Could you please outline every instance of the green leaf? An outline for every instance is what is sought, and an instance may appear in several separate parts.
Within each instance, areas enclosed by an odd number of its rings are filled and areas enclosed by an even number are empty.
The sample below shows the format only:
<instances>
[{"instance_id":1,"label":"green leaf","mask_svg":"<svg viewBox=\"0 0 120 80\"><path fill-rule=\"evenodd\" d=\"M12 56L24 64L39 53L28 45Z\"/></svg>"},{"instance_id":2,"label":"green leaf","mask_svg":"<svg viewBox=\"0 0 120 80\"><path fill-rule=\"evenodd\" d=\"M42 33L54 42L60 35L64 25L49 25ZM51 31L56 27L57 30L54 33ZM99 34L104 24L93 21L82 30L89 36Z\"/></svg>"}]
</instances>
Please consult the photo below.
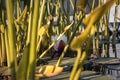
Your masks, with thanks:
<instances>
[{"instance_id":1,"label":"green leaf","mask_svg":"<svg viewBox=\"0 0 120 80\"><path fill-rule=\"evenodd\" d=\"M48 36L49 36L47 31L50 25L50 20L49 18L47 24L44 25L39 29L38 34L39 36L43 36L45 33L46 32Z\"/></svg>"},{"instance_id":2,"label":"green leaf","mask_svg":"<svg viewBox=\"0 0 120 80\"><path fill-rule=\"evenodd\" d=\"M26 5L23 11L16 21L18 24L24 19L27 13L27 7Z\"/></svg>"},{"instance_id":3,"label":"green leaf","mask_svg":"<svg viewBox=\"0 0 120 80\"><path fill-rule=\"evenodd\" d=\"M117 1L115 0L110 0L108 1L104 4L99 7L98 7L89 14L83 21L83 23L87 26L84 32L79 35L75 38L73 40L70 46L72 48L70 49L76 50L82 45L88 36L90 31L91 31L92 26L100 20L103 15L105 15L110 8L114 3L115 2Z\"/></svg>"},{"instance_id":4,"label":"green leaf","mask_svg":"<svg viewBox=\"0 0 120 80\"><path fill-rule=\"evenodd\" d=\"M114 3L115 2L117 1L115 0L108 0L107 2L99 7L99 6L89 14L88 15L83 21L84 24L87 25L89 24L87 23L92 24L93 24L93 25L100 20L100 19L103 15L107 13L110 8Z\"/></svg>"},{"instance_id":5,"label":"green leaf","mask_svg":"<svg viewBox=\"0 0 120 80\"><path fill-rule=\"evenodd\" d=\"M24 51L21 59L19 65L17 72L17 80L27 80L27 76L28 72L27 74L29 60L29 49L30 45L27 45L24 49Z\"/></svg>"}]
</instances>

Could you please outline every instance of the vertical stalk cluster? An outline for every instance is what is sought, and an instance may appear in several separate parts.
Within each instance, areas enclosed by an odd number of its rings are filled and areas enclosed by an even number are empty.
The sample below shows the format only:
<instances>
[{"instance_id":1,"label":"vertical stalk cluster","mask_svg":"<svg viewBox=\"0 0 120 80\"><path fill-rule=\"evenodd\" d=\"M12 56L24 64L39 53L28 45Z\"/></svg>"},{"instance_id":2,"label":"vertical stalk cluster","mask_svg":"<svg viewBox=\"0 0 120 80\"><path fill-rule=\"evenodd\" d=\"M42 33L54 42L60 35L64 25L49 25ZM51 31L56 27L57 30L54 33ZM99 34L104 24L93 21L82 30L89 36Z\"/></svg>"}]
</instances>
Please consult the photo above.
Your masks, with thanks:
<instances>
[{"instance_id":1,"label":"vertical stalk cluster","mask_svg":"<svg viewBox=\"0 0 120 80\"><path fill-rule=\"evenodd\" d=\"M68 41L66 45L62 54L58 60L56 66L60 66L62 60L65 54L68 50L73 50L77 51L77 55L76 60L74 64L73 69L70 76L70 80L76 80L78 79L80 74L81 74L83 64L89 53L89 48L90 44L94 44L93 45L92 51L93 50L95 49L94 53L96 53L100 55L99 47L100 47L99 43L100 39L99 40L100 34L104 40L109 40L109 34L108 29L109 19L110 13L107 13L112 5L113 5L113 3L117 1L117 5L115 8L115 17L113 31L114 29L113 38L113 47L115 50L115 54L116 52L116 46L115 48L116 42L116 16L117 18L119 0L107 0L107 2L103 4L103 1L99 0L99 4L96 8L95 4L96 2L95 0L91 3L88 2L90 1L84 0L47 0L49 1L43 0L18 0L14 3L13 0L6 0L5 9L3 8L2 1L4 0L0 0L0 66L3 66L3 63L7 61L7 65L11 70L13 80L33 80L35 79L36 61L41 60L41 58L45 56L47 54L49 54L49 52L57 42L58 41L60 40L63 35L67 36ZM109 43L107 44L103 44L103 51L105 51L105 57L109 57ZM52 44L51 41L51 36L55 36L53 35L58 35L58 37ZM99 31L102 27L103 28L105 29L101 31L105 33L101 35ZM87 6L86 8L87 4L89 7L90 13L89 11L86 15ZM82 46L85 46L85 49L83 50ZM23 3L23 6L19 5ZM47 44L46 44L47 42L51 42ZM117 55L114 56L117 57ZM67 4L66 6L64 5ZM72 20L71 18L72 15ZM46 39L47 36L47 41ZM39 55L38 57L36 56Z\"/></svg>"}]
</instances>

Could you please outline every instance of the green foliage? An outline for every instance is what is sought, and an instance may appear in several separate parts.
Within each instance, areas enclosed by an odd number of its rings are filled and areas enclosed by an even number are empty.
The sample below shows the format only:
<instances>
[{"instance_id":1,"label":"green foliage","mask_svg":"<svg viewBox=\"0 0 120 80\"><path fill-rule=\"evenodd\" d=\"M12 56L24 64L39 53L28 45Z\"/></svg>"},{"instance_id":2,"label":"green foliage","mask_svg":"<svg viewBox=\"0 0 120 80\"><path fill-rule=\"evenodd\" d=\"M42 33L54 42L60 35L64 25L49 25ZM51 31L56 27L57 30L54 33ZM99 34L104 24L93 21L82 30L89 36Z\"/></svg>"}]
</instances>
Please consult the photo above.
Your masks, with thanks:
<instances>
[{"instance_id":1,"label":"green foliage","mask_svg":"<svg viewBox=\"0 0 120 80\"><path fill-rule=\"evenodd\" d=\"M17 80L27 80L28 78L29 72L28 71L28 67L29 63L28 65L29 61L29 53L30 45L27 45L24 49L23 55L21 57L21 61L20 59L19 66L17 72Z\"/></svg>"},{"instance_id":2,"label":"green foliage","mask_svg":"<svg viewBox=\"0 0 120 80\"><path fill-rule=\"evenodd\" d=\"M4 9L1 2L2 1L4 0L0 0L0 43L0 51L1 49L0 54L6 55L8 67L11 67L12 77L15 80L34 80L35 73L36 67L36 61L37 61L46 55L57 42L63 35L67 35L68 39L68 44L67 44L63 53L61 57L60 57L56 66L59 66L64 55L67 50L74 50L78 51L77 57L74 66L73 70L71 74L70 80L73 80L74 76L76 80L77 80L79 75L80 75L82 65L83 65L84 61L86 58L88 53L87 51L94 35L96 31L95 29L96 25L98 30L102 27L97 26L96 23L104 24L102 20L104 15L108 15L107 13L112 5L113 5L115 1L117 5L119 4L119 0L107 0L107 2L106 3L101 5L102 1L98 1L101 2L98 4L100 4L95 10L94 8L95 2L94 0L92 6L88 6L93 10L87 15L85 14L86 10L86 5L88 5L89 0L56 0L54 2L51 0L45 1L47 0L16 0L18 1L14 2L11 0L6 0L6 6ZM59 35L59 36L50 46L49 44L52 35ZM83 45L87 39L90 39L87 43L85 48L86 52L81 50ZM69 10L71 6L74 14L70 14ZM74 21L70 22L70 16L73 16ZM23 5L25 6L20 6L21 2L25 3ZM38 52L40 51L39 57L37 59ZM116 16L114 17L119 20L120 18ZM64 2L68 3L67 4L67 9ZM85 25L83 26L81 25L81 21ZM20 62L17 65L17 63L18 58ZM46 47L47 49L45 50L42 49ZM82 31L82 29L83 28L86 30ZM54 22L54 19L56 19L56 22ZM5 56L0 56L1 57L3 58ZM77 1L78 1L77 6L76 3ZM76 36L75 37L76 34L80 34ZM44 45L45 46L40 46L40 45ZM108 20L107 18L104 19ZM75 75L76 72L76 77Z\"/></svg>"}]
</instances>

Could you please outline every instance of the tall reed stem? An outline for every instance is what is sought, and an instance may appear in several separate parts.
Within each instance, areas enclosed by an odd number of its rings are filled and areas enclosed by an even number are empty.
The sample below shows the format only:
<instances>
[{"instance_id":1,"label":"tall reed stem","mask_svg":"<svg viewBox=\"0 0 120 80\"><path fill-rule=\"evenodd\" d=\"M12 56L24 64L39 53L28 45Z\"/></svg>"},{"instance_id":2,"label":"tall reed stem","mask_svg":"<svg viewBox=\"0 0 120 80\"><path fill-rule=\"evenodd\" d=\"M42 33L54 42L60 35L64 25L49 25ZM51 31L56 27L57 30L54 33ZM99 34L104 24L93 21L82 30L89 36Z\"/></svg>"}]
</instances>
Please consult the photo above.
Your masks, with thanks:
<instances>
[{"instance_id":1,"label":"tall reed stem","mask_svg":"<svg viewBox=\"0 0 120 80\"><path fill-rule=\"evenodd\" d=\"M28 26L27 37L26 43L27 45L31 42L30 41L31 35L30 37L31 29L32 22L33 16L32 18L33 12L33 0L31 0L30 3L30 9L29 22Z\"/></svg>"},{"instance_id":2,"label":"tall reed stem","mask_svg":"<svg viewBox=\"0 0 120 80\"><path fill-rule=\"evenodd\" d=\"M10 53L9 51L10 57L10 66L12 74L12 76L13 80L16 80L16 75L15 77L16 73L17 66L16 57L16 49L15 42L16 44L15 37L15 32L14 34L15 30L14 24L14 20L13 17L14 19L13 14L13 5L12 0L6 0L6 7L7 11L8 25L8 37L9 45L9 49Z\"/></svg>"},{"instance_id":3,"label":"tall reed stem","mask_svg":"<svg viewBox=\"0 0 120 80\"><path fill-rule=\"evenodd\" d=\"M29 59L30 73L29 78L30 76L30 80L34 80L35 69L36 63L36 56L37 52L36 54L37 39L36 40L37 35L38 23L39 14L39 10L40 0L35 0L34 5L33 19L32 29L31 34L30 48L30 52L29 56L30 54Z\"/></svg>"}]
</instances>

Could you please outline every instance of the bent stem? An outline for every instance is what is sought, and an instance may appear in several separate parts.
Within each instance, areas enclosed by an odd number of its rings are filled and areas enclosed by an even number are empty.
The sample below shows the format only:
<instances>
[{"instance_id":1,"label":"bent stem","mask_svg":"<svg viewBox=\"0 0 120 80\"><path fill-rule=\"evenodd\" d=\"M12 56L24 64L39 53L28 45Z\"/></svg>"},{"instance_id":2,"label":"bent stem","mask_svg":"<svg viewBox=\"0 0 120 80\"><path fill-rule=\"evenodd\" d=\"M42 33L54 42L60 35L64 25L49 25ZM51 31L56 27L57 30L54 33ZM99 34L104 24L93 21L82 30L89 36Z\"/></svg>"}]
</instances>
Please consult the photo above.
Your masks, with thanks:
<instances>
[{"instance_id":1,"label":"bent stem","mask_svg":"<svg viewBox=\"0 0 120 80\"><path fill-rule=\"evenodd\" d=\"M78 69L75 76L74 80L78 80L82 70L83 65L88 55L88 51L90 46L91 40L92 42L93 37L95 34L95 26L93 26L91 32L90 31L90 36L87 41L87 45L86 46L85 51L83 51L80 59L80 63L78 67Z\"/></svg>"},{"instance_id":2,"label":"bent stem","mask_svg":"<svg viewBox=\"0 0 120 80\"><path fill-rule=\"evenodd\" d=\"M70 80L73 80L77 71L78 65L80 60L81 54L81 47L77 49L77 57L74 64L70 77Z\"/></svg>"},{"instance_id":3,"label":"bent stem","mask_svg":"<svg viewBox=\"0 0 120 80\"><path fill-rule=\"evenodd\" d=\"M85 50L82 54L80 61L80 64L78 66L78 70L77 68L76 74L74 78L74 80L78 80L79 77L81 73L83 65L87 55L86 51ZM78 52L78 54L79 54L79 53Z\"/></svg>"}]
</instances>

